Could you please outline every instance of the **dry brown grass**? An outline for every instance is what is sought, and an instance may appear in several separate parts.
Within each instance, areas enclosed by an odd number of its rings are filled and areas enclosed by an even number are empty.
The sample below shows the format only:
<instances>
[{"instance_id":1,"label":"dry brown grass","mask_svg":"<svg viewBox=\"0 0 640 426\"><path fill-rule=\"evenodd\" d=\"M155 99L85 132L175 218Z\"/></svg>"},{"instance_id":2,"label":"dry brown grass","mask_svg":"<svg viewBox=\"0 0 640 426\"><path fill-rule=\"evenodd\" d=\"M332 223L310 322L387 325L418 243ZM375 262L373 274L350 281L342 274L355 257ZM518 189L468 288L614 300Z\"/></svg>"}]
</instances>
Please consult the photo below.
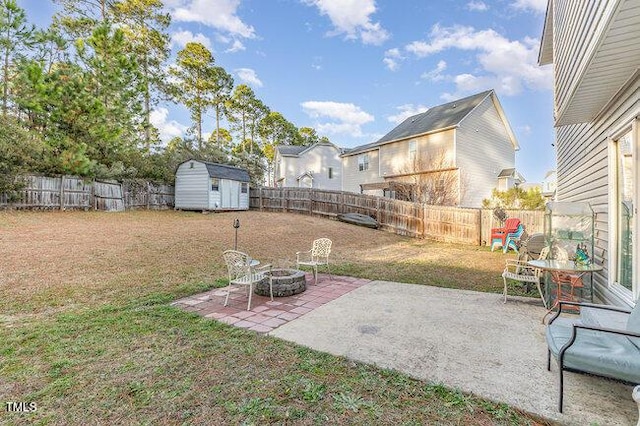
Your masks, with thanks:
<instances>
[{"instance_id":1,"label":"dry brown grass","mask_svg":"<svg viewBox=\"0 0 640 426\"><path fill-rule=\"evenodd\" d=\"M208 214L166 211L159 212L140 211L123 213L83 212L0 212L0 252L2 256L2 277L0 281L0 311L7 313L33 313L81 304L86 305L139 296L151 292L173 291L173 287L188 282L212 283L224 276L221 254L223 250L233 248L234 238L233 219L240 218L238 248L266 262L285 265L295 263L295 251L309 249L311 239L326 236L334 241L332 260L338 272L370 278L492 291L500 291L504 256L479 247L445 244L399 236L384 232L315 217L275 213L245 212Z\"/></svg>"}]
</instances>

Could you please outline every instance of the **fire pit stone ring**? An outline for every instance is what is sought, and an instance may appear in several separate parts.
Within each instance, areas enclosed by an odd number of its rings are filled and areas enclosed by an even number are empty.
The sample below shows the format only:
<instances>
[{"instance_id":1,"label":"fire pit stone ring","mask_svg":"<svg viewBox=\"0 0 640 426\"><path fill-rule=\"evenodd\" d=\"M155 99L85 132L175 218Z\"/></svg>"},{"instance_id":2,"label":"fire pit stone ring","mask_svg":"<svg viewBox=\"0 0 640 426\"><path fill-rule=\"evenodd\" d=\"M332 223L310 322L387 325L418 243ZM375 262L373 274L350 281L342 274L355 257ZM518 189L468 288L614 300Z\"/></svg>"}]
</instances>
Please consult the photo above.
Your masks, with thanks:
<instances>
[{"instance_id":1,"label":"fire pit stone ring","mask_svg":"<svg viewBox=\"0 0 640 426\"><path fill-rule=\"evenodd\" d=\"M305 291L306 289L306 281L305 274L303 271L292 269L286 269L273 269L270 271L273 281L273 297L283 297L295 295ZM269 297L269 278L266 278L256 285L255 292L256 294Z\"/></svg>"}]
</instances>

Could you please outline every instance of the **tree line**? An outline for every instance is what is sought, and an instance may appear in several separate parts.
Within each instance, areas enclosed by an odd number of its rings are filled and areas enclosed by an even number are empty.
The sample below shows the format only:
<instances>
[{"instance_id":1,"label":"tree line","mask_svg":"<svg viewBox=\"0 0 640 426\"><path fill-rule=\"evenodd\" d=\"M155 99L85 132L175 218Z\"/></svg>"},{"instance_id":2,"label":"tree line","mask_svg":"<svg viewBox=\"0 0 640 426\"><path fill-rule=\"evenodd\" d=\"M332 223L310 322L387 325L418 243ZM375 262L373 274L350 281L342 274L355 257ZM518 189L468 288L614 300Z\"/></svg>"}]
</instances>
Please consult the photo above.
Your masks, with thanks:
<instances>
[{"instance_id":1,"label":"tree line","mask_svg":"<svg viewBox=\"0 0 640 426\"><path fill-rule=\"evenodd\" d=\"M249 169L253 184L261 184L271 175L276 144L307 145L323 140L312 127L298 128L280 113L272 110L246 84L235 85L232 75L216 63L214 56L202 43L188 42L170 64L170 16L164 12L163 0L52 0L60 7L48 28L40 29L29 23L25 12L15 0L0 0L0 78L2 98L0 116L0 192L11 192L20 184L15 177L25 173L40 173L50 175L70 174L90 178L113 179L144 179L172 182L177 164L190 158L234 164ZM163 146L151 119L152 113L161 102L173 102L184 106L190 112L191 124L184 137L176 137ZM215 128L206 138L202 127L208 124ZM206 122L211 116L214 123Z\"/></svg>"}]
</instances>

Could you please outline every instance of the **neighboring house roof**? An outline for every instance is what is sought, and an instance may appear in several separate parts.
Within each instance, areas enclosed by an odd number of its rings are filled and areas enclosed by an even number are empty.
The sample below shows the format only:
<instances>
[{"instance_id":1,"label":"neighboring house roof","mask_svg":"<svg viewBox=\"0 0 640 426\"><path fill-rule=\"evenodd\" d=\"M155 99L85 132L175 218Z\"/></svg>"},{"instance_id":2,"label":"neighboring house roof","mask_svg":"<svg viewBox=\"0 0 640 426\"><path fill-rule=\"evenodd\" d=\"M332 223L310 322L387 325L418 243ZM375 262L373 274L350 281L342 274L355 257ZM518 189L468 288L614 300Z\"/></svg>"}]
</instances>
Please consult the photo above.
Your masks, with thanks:
<instances>
[{"instance_id":1,"label":"neighboring house roof","mask_svg":"<svg viewBox=\"0 0 640 426\"><path fill-rule=\"evenodd\" d=\"M515 149L519 148L514 135L505 117L502 109L493 90L489 90L474 95L457 100L431 108L424 112L410 117L405 120L377 141L369 144L359 146L345 152L345 156L353 155L371 150L381 145L421 135L442 131L456 127L485 99L492 95L493 101L504 124Z\"/></svg>"},{"instance_id":2,"label":"neighboring house roof","mask_svg":"<svg viewBox=\"0 0 640 426\"><path fill-rule=\"evenodd\" d=\"M250 182L250 177L248 171L245 169L223 164L209 162L191 159L180 164L187 163L191 161L196 161L205 164L210 177L213 177L223 179L234 180L244 182Z\"/></svg>"},{"instance_id":3,"label":"neighboring house roof","mask_svg":"<svg viewBox=\"0 0 640 426\"><path fill-rule=\"evenodd\" d=\"M304 151L309 147L305 146L299 146L283 145L279 145L275 148L280 154L282 156L299 156L300 153Z\"/></svg>"},{"instance_id":4,"label":"neighboring house roof","mask_svg":"<svg viewBox=\"0 0 640 426\"><path fill-rule=\"evenodd\" d=\"M302 155L306 152L311 150L317 146L328 146L332 147L336 149L340 152L343 150L334 144L329 142L319 142L314 144L307 146L280 145L276 146L276 151L282 156L294 157L298 157Z\"/></svg>"}]
</instances>

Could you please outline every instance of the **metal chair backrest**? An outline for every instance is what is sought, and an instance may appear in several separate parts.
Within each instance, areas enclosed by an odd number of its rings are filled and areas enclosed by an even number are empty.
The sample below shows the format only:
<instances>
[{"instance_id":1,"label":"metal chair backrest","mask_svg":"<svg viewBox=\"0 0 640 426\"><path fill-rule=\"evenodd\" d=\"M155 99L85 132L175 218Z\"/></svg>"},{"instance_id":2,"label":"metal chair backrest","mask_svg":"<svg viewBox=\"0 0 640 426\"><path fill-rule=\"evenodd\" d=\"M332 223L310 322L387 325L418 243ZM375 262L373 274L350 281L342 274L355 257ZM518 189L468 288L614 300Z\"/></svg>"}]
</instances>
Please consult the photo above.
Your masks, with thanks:
<instances>
[{"instance_id":1,"label":"metal chair backrest","mask_svg":"<svg viewBox=\"0 0 640 426\"><path fill-rule=\"evenodd\" d=\"M247 275L250 271L250 257L245 253L233 250L228 250L223 253L223 258L228 269L229 279L234 279L243 276Z\"/></svg>"},{"instance_id":2,"label":"metal chair backrest","mask_svg":"<svg viewBox=\"0 0 640 426\"><path fill-rule=\"evenodd\" d=\"M327 238L322 238L314 240L311 252L312 260L316 261L320 258L327 260L331 250L332 241Z\"/></svg>"}]
</instances>

